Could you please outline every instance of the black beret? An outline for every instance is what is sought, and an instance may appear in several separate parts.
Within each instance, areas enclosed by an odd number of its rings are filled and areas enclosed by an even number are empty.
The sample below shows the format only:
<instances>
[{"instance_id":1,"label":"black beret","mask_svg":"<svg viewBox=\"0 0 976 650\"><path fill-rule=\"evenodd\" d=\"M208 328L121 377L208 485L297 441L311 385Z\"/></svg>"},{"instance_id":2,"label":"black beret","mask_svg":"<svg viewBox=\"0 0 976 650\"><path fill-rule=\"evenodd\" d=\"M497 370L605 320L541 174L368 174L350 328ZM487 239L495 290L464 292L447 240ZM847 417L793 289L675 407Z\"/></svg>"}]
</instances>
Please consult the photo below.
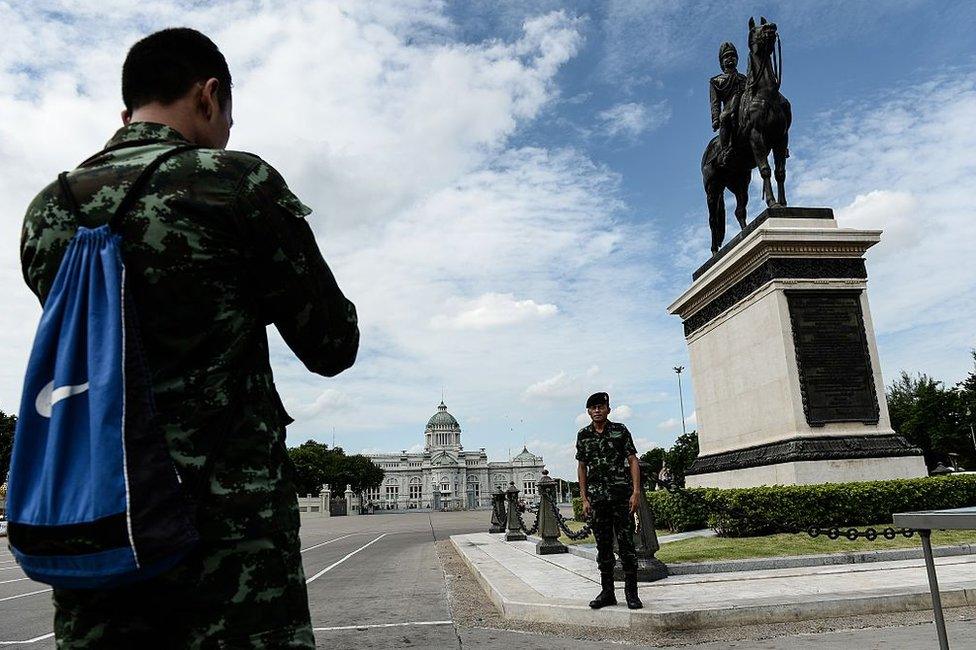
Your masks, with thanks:
<instances>
[{"instance_id":1,"label":"black beret","mask_svg":"<svg viewBox=\"0 0 976 650\"><path fill-rule=\"evenodd\" d=\"M591 395L587 400L586 404L586 408L590 408L596 405L601 404L606 404L609 408L609 397L608 393L604 392L598 392Z\"/></svg>"}]
</instances>

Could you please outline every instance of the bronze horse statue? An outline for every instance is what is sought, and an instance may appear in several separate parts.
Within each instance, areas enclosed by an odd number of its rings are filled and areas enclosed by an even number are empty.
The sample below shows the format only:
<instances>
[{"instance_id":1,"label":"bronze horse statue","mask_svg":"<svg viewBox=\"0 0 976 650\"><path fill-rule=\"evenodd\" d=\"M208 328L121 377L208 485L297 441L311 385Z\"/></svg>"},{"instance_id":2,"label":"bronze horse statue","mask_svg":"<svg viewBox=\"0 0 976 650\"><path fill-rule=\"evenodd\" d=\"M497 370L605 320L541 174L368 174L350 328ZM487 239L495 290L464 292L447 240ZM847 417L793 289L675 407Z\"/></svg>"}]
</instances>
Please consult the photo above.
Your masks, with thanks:
<instances>
[{"instance_id":1,"label":"bronze horse statue","mask_svg":"<svg viewBox=\"0 0 976 650\"><path fill-rule=\"evenodd\" d=\"M735 216L741 228L746 227L746 208L752 170L758 166L763 182L763 197L768 207L786 206L785 182L788 151L788 132L792 119L790 103L780 92L782 77L782 53L775 50L780 43L776 25L762 17L758 26L751 17L749 23L749 58L745 86L739 99L732 138L730 155L723 160L720 139L717 135L708 143L702 159L702 172L709 213L709 223L712 237L711 250L713 254L719 250L725 238L726 223L724 190L729 189L736 198ZM771 179L772 175L768 159L770 151L774 157L777 193L774 197Z\"/></svg>"}]
</instances>

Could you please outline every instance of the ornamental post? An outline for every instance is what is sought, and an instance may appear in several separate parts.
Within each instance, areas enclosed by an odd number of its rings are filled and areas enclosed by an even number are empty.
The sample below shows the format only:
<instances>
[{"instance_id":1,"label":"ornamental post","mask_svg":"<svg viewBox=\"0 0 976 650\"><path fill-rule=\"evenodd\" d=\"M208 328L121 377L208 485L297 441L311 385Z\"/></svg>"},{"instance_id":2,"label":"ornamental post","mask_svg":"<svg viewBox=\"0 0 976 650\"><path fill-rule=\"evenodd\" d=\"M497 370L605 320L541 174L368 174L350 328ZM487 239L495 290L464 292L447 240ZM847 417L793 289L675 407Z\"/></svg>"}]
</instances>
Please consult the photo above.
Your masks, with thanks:
<instances>
[{"instance_id":1,"label":"ornamental post","mask_svg":"<svg viewBox=\"0 0 976 650\"><path fill-rule=\"evenodd\" d=\"M501 488L501 486L496 485L495 490L491 495L492 503L491 525L488 532L491 533L505 533L505 521L506 513L505 508L506 494Z\"/></svg>"},{"instance_id":2,"label":"ornamental post","mask_svg":"<svg viewBox=\"0 0 976 650\"><path fill-rule=\"evenodd\" d=\"M536 544L536 554L555 554L568 552L568 548L559 541L560 532L557 519L556 490L556 481L549 476L548 469L544 469L541 477L537 484L538 491L540 496L539 513L539 533L542 539Z\"/></svg>"},{"instance_id":3,"label":"ornamental post","mask_svg":"<svg viewBox=\"0 0 976 650\"><path fill-rule=\"evenodd\" d=\"M324 516L328 517L331 516L331 492L329 484L324 484L320 493L320 513Z\"/></svg>"},{"instance_id":4,"label":"ornamental post","mask_svg":"<svg viewBox=\"0 0 976 650\"><path fill-rule=\"evenodd\" d=\"M519 491L515 486L514 481L512 481L507 489L505 494L508 506L507 519L507 523L508 531L505 536L505 541L523 541L527 539L525 534L521 530L521 525L518 510L518 499Z\"/></svg>"},{"instance_id":5,"label":"ornamental post","mask_svg":"<svg viewBox=\"0 0 976 650\"><path fill-rule=\"evenodd\" d=\"M654 515L647 496L647 481L652 476L649 464L643 461L639 461L641 484L637 515L637 528L635 534L635 544L637 559L637 580L641 582L652 582L668 577L668 570L666 565L654 556L660 548L655 529ZM622 567L618 559L614 569L615 579L624 579Z\"/></svg>"}]
</instances>

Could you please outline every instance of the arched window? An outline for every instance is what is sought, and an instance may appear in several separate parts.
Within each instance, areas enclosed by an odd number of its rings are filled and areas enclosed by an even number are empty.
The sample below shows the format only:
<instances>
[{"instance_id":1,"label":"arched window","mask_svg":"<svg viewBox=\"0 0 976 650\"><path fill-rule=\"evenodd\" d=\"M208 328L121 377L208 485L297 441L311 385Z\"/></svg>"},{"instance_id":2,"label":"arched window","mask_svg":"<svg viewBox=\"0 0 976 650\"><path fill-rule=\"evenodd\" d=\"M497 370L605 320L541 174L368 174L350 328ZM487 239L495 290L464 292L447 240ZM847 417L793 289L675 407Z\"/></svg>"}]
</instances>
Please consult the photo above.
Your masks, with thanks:
<instances>
[{"instance_id":1,"label":"arched window","mask_svg":"<svg viewBox=\"0 0 976 650\"><path fill-rule=\"evenodd\" d=\"M399 493L399 480L395 477L390 477L386 479L385 494L385 498L387 502L394 503L398 501Z\"/></svg>"}]
</instances>

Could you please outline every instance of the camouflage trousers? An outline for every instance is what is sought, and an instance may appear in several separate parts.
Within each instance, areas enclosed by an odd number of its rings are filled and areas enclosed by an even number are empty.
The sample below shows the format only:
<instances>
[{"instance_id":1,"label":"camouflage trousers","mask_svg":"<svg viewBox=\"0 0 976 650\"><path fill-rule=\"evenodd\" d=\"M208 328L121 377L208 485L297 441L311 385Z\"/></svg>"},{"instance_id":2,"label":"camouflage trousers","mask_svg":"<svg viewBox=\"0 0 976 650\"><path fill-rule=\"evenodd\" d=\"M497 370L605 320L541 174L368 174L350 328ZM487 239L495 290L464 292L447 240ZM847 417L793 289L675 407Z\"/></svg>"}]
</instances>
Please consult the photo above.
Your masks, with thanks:
<instances>
[{"instance_id":1,"label":"camouflage trousers","mask_svg":"<svg viewBox=\"0 0 976 650\"><path fill-rule=\"evenodd\" d=\"M615 565L614 554L614 541L616 540L617 549L624 572L636 571L637 561L634 539L634 516L630 513L628 498L620 498L609 501L599 501L592 504L593 512L591 526L597 547L597 563L601 572L612 571Z\"/></svg>"},{"instance_id":2,"label":"camouflage trousers","mask_svg":"<svg viewBox=\"0 0 976 650\"><path fill-rule=\"evenodd\" d=\"M260 538L220 542L204 542L176 567L152 579L120 588L99 590L54 590L55 611L54 626L57 649L198 649L223 648L246 649L315 649L297 531L287 531Z\"/></svg>"}]
</instances>

